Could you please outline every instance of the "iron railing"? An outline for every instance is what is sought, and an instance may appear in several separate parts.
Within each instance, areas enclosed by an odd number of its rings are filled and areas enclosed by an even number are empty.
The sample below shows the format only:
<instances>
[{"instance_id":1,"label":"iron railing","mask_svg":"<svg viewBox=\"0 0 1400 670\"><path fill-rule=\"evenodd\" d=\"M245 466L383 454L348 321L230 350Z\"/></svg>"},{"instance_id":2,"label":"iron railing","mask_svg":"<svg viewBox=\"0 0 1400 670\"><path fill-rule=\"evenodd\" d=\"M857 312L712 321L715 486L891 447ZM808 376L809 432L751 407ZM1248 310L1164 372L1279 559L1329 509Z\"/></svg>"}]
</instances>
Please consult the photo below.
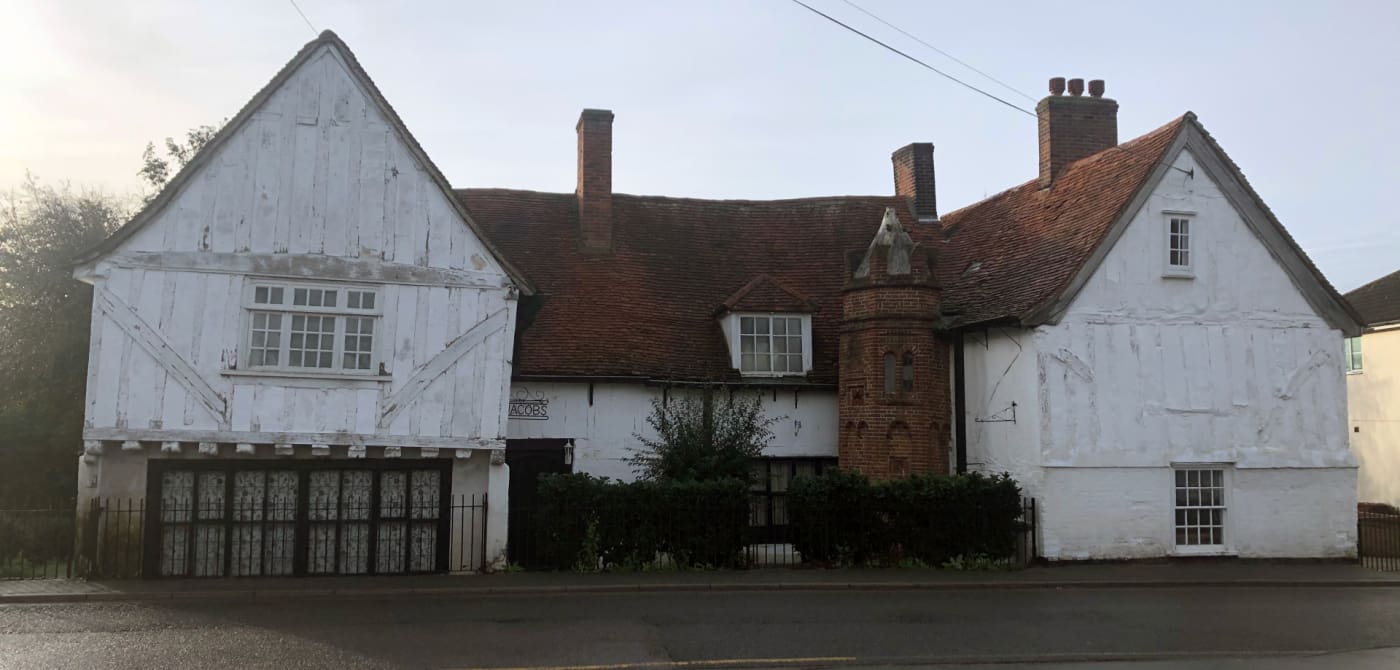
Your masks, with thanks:
<instances>
[{"instance_id":1,"label":"iron railing","mask_svg":"<svg viewBox=\"0 0 1400 670\"><path fill-rule=\"evenodd\" d=\"M268 513L264 506L256 516L235 505L231 521L199 505L197 510L166 509L154 529L147 528L148 508L144 498L94 499L80 511L74 500L0 507L0 579L121 579L160 576L276 576L308 573L291 567L313 563L326 551L325 542L316 542L312 534L283 533L280 526L315 525L316 506L287 510L285 515ZM455 495L444 501L445 520L438 522L439 507L415 513L411 504L399 529L394 519L381 520L376 528L373 566L378 574L483 570L487 565L487 499L485 495ZM336 560L333 573L365 573L364 561ZM413 552L414 545L430 541L434 547ZM438 528L449 530L450 537L439 537ZM418 523L415 518L431 519L431 523Z\"/></svg>"},{"instance_id":2,"label":"iron railing","mask_svg":"<svg viewBox=\"0 0 1400 670\"><path fill-rule=\"evenodd\" d=\"M1357 549L1359 559L1362 565L1373 569L1385 571L1400 571L1400 511L1388 505L1363 504L1358 509Z\"/></svg>"}]
</instances>

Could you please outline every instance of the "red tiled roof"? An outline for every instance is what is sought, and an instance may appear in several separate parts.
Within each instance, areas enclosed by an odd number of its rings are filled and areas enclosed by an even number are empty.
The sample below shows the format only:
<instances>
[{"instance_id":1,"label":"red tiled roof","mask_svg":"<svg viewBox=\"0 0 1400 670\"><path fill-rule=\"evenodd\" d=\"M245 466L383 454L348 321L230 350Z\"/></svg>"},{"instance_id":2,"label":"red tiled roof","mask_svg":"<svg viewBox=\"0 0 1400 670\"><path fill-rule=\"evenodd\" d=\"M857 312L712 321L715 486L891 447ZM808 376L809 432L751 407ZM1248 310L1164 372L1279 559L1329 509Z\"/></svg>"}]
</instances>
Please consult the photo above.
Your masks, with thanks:
<instances>
[{"instance_id":1,"label":"red tiled roof","mask_svg":"<svg viewBox=\"0 0 1400 670\"><path fill-rule=\"evenodd\" d=\"M942 217L945 242L940 252L938 270L944 293L944 309L956 325L1024 318L1041 305L1059 296L1104 238L1114 222L1152 172L1189 116L1183 116L1141 137L1075 162L1058 176L1050 189L1041 189L1035 179Z\"/></svg>"},{"instance_id":2,"label":"red tiled roof","mask_svg":"<svg viewBox=\"0 0 1400 670\"><path fill-rule=\"evenodd\" d=\"M631 376L682 381L736 380L716 316L728 300L757 280L749 294L755 300L777 299L797 290L812 306L814 368L806 381L827 385L836 382L837 341L847 252L866 248L879 226L886 207L895 207L903 224L919 241L934 242L936 227L916 223L905 198L894 196L861 196L769 201L719 201L616 194L613 199L613 255L580 253L575 195L494 189L463 189L455 192L494 242L535 284L538 294L522 305L522 316L514 363L517 376Z\"/></svg>"},{"instance_id":3,"label":"red tiled roof","mask_svg":"<svg viewBox=\"0 0 1400 670\"><path fill-rule=\"evenodd\" d=\"M737 312L749 311L754 312L815 312L815 306L807 297L778 282L766 274L760 274L724 301L722 306L726 311Z\"/></svg>"}]
</instances>

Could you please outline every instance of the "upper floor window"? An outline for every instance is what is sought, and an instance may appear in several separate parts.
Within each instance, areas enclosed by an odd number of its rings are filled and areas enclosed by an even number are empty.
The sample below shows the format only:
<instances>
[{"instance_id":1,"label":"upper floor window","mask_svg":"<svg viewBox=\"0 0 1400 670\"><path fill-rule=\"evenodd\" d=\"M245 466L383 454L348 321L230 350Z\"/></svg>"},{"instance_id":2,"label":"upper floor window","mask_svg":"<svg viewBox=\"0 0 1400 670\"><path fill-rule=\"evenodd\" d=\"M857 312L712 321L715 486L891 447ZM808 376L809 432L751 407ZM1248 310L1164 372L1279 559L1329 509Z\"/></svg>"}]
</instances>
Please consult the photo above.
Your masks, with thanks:
<instances>
[{"instance_id":1,"label":"upper floor window","mask_svg":"<svg viewBox=\"0 0 1400 670\"><path fill-rule=\"evenodd\" d=\"M737 333L730 331L737 340L737 364L742 374L760 376L802 375L810 368L810 318L805 315L763 314L739 314L737 318Z\"/></svg>"},{"instance_id":2,"label":"upper floor window","mask_svg":"<svg viewBox=\"0 0 1400 670\"><path fill-rule=\"evenodd\" d=\"M286 283L254 282L244 301L248 324L244 358L248 369L276 369L366 373L374 370L374 339L381 310L377 289L358 287L337 287Z\"/></svg>"},{"instance_id":3,"label":"upper floor window","mask_svg":"<svg viewBox=\"0 0 1400 670\"><path fill-rule=\"evenodd\" d=\"M897 382L896 383L897 364L895 354L888 352L883 355L883 379L884 393L888 394L892 394L896 392Z\"/></svg>"},{"instance_id":4,"label":"upper floor window","mask_svg":"<svg viewBox=\"0 0 1400 670\"><path fill-rule=\"evenodd\" d=\"M1344 356L1347 372L1360 372L1362 369L1362 345L1360 337L1349 337L1344 339Z\"/></svg>"},{"instance_id":5,"label":"upper floor window","mask_svg":"<svg viewBox=\"0 0 1400 670\"><path fill-rule=\"evenodd\" d=\"M1170 276L1181 276L1188 277L1192 275L1192 220L1190 216L1182 214L1168 214L1167 219L1167 243L1166 274Z\"/></svg>"},{"instance_id":6,"label":"upper floor window","mask_svg":"<svg viewBox=\"0 0 1400 670\"><path fill-rule=\"evenodd\" d=\"M914 387L915 355L911 352L906 351L903 356L902 367L902 387L905 392L912 392Z\"/></svg>"}]
</instances>

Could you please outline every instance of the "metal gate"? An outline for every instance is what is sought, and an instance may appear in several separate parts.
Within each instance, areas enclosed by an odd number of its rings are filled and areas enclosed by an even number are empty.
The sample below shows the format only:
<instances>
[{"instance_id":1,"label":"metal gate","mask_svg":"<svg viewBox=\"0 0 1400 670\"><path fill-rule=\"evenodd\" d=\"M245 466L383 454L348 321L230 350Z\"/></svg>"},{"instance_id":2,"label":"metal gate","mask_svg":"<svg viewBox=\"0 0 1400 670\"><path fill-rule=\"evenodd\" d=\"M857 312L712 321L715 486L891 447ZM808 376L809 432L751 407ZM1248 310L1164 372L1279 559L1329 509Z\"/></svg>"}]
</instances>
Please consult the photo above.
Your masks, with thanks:
<instances>
[{"instance_id":1,"label":"metal gate","mask_svg":"<svg viewBox=\"0 0 1400 670\"><path fill-rule=\"evenodd\" d=\"M418 460L292 461L152 461L148 475L148 514L144 574L149 576L180 577L395 574L439 572L447 569L450 528L450 461L443 459Z\"/></svg>"}]
</instances>

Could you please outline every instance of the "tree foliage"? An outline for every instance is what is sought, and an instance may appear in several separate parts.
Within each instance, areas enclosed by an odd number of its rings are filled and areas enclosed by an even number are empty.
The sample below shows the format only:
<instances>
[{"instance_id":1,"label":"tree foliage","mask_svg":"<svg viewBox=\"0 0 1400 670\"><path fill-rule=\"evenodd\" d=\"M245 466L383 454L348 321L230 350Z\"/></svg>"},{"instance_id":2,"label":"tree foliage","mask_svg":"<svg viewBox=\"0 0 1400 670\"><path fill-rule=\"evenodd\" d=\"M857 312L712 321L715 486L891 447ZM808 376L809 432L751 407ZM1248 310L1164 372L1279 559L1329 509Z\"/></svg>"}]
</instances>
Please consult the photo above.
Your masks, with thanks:
<instances>
[{"instance_id":1,"label":"tree foliage","mask_svg":"<svg viewBox=\"0 0 1400 670\"><path fill-rule=\"evenodd\" d=\"M121 200L95 192L75 192L68 186L46 186L31 177L0 199L0 495L9 498L72 495L75 458L80 449L91 312L91 289L72 278L73 260L83 251L100 242L125 220L129 210Z\"/></svg>"},{"instance_id":2,"label":"tree foliage","mask_svg":"<svg viewBox=\"0 0 1400 670\"><path fill-rule=\"evenodd\" d=\"M757 394L728 394L723 399L715 388L707 387L694 393L670 394L652 400L652 408L647 420L656 436L634 435L643 445L629 460L636 474L645 479L687 481L703 481L723 479L749 480L753 459L759 457L773 437L772 427L780 418L765 417Z\"/></svg>"},{"instance_id":3,"label":"tree foliage","mask_svg":"<svg viewBox=\"0 0 1400 670\"><path fill-rule=\"evenodd\" d=\"M208 141L212 140L227 119L218 126L204 125L188 130L183 142L178 142L168 136L164 141L165 156L158 155L154 142L149 141L142 155L142 166L137 173L149 188L146 200L152 199L162 189L171 177L188 163Z\"/></svg>"}]
</instances>

